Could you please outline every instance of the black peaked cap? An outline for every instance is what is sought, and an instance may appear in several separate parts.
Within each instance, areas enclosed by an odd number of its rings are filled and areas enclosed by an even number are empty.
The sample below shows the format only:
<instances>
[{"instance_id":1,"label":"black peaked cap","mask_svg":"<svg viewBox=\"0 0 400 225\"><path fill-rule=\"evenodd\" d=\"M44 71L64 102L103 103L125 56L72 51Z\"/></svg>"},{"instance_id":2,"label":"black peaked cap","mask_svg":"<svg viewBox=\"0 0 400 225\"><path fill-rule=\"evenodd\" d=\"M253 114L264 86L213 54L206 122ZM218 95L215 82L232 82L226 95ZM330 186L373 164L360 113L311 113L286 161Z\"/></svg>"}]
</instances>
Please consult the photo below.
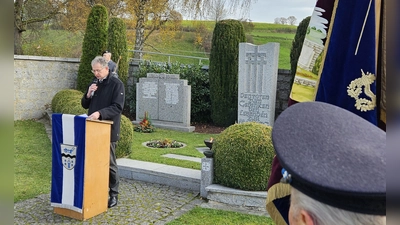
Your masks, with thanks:
<instances>
[{"instance_id":1,"label":"black peaked cap","mask_svg":"<svg viewBox=\"0 0 400 225\"><path fill-rule=\"evenodd\" d=\"M386 215L386 133L368 121L349 111L327 103L319 102L305 102L292 105L282 112L275 122L272 131L272 140L278 158L283 167L291 176L290 185L312 198L329 205L349 211L367 214L380 215Z\"/></svg>"}]
</instances>

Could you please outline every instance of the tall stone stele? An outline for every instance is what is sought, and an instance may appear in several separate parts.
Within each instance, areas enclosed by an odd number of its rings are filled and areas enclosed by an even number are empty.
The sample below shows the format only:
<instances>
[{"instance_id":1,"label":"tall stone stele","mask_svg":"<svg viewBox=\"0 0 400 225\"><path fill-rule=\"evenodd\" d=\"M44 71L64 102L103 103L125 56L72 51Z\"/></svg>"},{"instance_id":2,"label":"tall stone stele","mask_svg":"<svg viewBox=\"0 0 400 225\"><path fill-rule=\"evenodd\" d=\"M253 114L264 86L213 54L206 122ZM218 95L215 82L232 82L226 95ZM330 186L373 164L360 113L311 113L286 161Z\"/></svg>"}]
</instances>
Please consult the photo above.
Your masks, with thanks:
<instances>
[{"instance_id":1,"label":"tall stone stele","mask_svg":"<svg viewBox=\"0 0 400 225\"><path fill-rule=\"evenodd\" d=\"M258 46L247 43L239 43L239 64L238 87L238 123L249 122L257 122L271 126L272 126L275 118L275 107L278 71L279 51L280 44L271 42L263 45Z\"/></svg>"}]
</instances>

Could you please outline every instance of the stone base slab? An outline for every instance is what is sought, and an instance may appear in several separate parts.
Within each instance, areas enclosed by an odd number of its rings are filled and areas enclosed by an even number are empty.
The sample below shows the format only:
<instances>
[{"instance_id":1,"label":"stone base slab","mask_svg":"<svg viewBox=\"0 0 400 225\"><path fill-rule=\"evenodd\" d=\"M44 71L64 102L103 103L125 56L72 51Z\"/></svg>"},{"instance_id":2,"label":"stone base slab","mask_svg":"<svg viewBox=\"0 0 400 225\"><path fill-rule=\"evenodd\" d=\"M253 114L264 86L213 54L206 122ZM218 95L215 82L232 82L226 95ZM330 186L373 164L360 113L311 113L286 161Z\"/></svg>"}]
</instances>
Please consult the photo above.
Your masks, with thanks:
<instances>
[{"instance_id":1,"label":"stone base slab","mask_svg":"<svg viewBox=\"0 0 400 225\"><path fill-rule=\"evenodd\" d=\"M118 167L120 177L142 181L167 185L179 188L192 190L195 191L199 191L200 187L201 171L193 169L179 167L162 164L141 161L122 158L117 160Z\"/></svg>"},{"instance_id":2,"label":"stone base slab","mask_svg":"<svg viewBox=\"0 0 400 225\"><path fill-rule=\"evenodd\" d=\"M178 123L172 122L162 121L152 120L152 125L157 128L172 130L174 130L184 132L192 132L195 130L195 126L186 126L182 123ZM137 121L133 121L131 122L135 125L137 125L142 121L139 121L135 120Z\"/></svg>"},{"instance_id":3,"label":"stone base slab","mask_svg":"<svg viewBox=\"0 0 400 225\"><path fill-rule=\"evenodd\" d=\"M223 203L230 205L245 207L252 207L266 210L265 209L267 196L267 191L245 191L231 188L216 184L213 184L206 187L206 191L208 192L207 198L212 201Z\"/></svg>"}]
</instances>

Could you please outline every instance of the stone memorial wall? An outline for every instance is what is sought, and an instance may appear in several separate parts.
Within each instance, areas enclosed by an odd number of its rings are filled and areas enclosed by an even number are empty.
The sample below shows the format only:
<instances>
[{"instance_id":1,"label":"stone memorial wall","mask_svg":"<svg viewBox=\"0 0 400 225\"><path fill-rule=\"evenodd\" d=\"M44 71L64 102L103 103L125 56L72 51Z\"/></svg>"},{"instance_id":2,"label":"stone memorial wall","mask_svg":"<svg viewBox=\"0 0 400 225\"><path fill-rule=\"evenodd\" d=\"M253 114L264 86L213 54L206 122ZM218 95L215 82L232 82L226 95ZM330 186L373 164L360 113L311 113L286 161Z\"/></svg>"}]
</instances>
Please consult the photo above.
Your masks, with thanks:
<instances>
[{"instance_id":1,"label":"stone memorial wall","mask_svg":"<svg viewBox=\"0 0 400 225\"><path fill-rule=\"evenodd\" d=\"M191 100L191 86L187 84L187 80L180 79L178 74L150 73L144 78L140 78L137 84L136 94L137 98L136 105L136 121L133 123L139 123L143 118L145 112L147 112L154 126L177 130L190 132L194 131L195 126L190 126Z\"/></svg>"},{"instance_id":2,"label":"stone memorial wall","mask_svg":"<svg viewBox=\"0 0 400 225\"><path fill-rule=\"evenodd\" d=\"M249 43L239 43L239 66L238 89L238 123L248 122L252 121L261 123L272 126L275 119L275 108L278 72L279 48L279 43L268 43L264 45L257 46Z\"/></svg>"}]
</instances>

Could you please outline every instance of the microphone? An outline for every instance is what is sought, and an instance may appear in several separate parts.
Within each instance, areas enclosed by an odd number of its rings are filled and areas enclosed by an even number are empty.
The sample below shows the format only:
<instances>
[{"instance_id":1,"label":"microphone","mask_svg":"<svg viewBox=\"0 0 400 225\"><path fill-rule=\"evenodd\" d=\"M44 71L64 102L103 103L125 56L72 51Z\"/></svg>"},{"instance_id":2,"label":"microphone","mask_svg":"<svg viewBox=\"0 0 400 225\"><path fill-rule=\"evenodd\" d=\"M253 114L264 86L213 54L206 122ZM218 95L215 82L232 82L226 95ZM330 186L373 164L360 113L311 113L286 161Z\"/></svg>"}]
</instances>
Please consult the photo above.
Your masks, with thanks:
<instances>
[{"instance_id":1,"label":"microphone","mask_svg":"<svg viewBox=\"0 0 400 225\"><path fill-rule=\"evenodd\" d=\"M98 81L98 79L94 79L92 83L97 85ZM96 91L92 91L90 95L92 99L93 95L94 97L94 92Z\"/></svg>"}]
</instances>

